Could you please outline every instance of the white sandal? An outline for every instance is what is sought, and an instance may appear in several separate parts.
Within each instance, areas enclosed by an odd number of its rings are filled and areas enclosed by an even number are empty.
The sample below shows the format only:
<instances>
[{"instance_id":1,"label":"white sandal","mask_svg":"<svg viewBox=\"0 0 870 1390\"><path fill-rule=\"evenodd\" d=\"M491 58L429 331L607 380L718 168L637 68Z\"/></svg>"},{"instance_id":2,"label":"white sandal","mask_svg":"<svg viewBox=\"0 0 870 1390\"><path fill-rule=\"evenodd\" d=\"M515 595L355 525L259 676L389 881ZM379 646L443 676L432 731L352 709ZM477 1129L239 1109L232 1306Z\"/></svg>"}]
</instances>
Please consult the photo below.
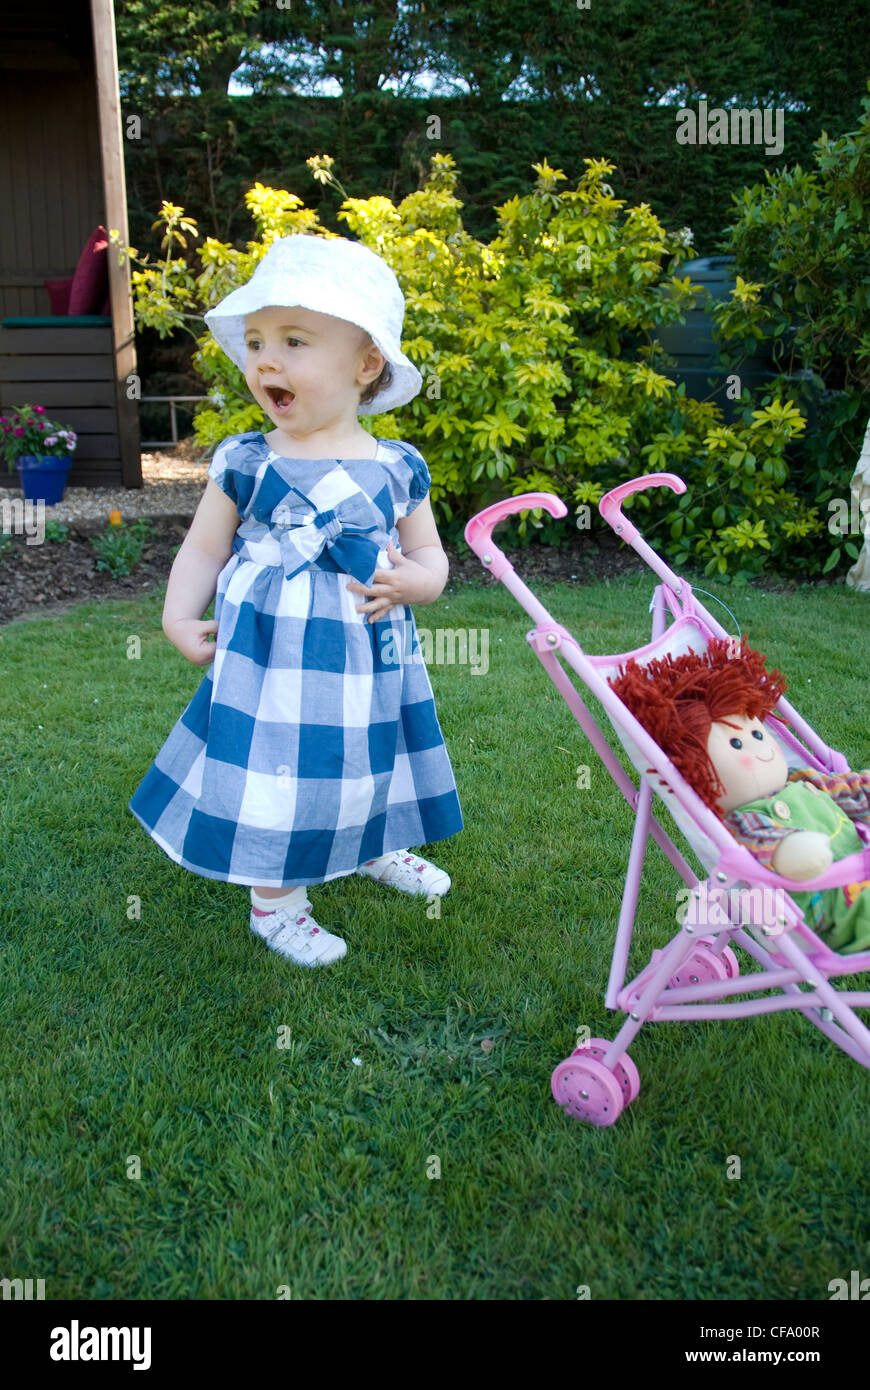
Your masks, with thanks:
<instances>
[{"instance_id":1,"label":"white sandal","mask_svg":"<svg viewBox=\"0 0 870 1390\"><path fill-rule=\"evenodd\" d=\"M367 864L360 865L356 872L375 881L385 883L411 895L444 896L452 884L448 874L433 864L407 850L395 850Z\"/></svg>"},{"instance_id":2,"label":"white sandal","mask_svg":"<svg viewBox=\"0 0 870 1390\"><path fill-rule=\"evenodd\" d=\"M310 914L311 903L305 901L291 913L283 908L276 908L270 913L258 916L252 909L250 923L252 932L266 942L269 948L300 965L307 966L325 966L345 956L348 947L342 939L321 928Z\"/></svg>"}]
</instances>

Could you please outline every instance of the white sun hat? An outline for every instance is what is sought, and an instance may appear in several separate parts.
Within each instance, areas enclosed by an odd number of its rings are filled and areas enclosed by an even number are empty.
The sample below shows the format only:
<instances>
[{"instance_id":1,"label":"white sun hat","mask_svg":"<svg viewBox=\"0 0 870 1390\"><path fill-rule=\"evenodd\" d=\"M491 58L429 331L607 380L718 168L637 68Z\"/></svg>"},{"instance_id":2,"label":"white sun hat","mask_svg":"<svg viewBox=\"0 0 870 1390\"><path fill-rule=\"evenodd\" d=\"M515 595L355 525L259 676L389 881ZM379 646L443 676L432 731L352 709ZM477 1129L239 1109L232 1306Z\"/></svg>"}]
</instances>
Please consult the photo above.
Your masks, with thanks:
<instances>
[{"instance_id":1,"label":"white sun hat","mask_svg":"<svg viewBox=\"0 0 870 1390\"><path fill-rule=\"evenodd\" d=\"M206 324L225 353L244 372L247 353L244 338L244 316L266 307L300 307L346 320L367 331L392 368L392 382L369 402L359 405L358 414L380 414L407 403L417 395L424 383L421 374L400 348L405 299L394 272L383 259L360 243L344 238L302 234L276 239L257 266L248 283L234 290L204 315Z\"/></svg>"}]
</instances>

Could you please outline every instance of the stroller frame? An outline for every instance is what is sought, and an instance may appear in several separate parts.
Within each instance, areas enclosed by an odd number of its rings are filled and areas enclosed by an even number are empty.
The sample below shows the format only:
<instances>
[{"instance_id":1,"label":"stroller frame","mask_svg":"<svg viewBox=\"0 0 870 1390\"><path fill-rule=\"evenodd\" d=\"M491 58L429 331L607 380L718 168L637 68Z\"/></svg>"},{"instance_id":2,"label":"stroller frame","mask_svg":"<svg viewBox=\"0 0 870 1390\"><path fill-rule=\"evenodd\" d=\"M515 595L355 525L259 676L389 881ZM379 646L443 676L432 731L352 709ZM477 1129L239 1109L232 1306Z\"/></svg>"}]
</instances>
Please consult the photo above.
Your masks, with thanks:
<instances>
[{"instance_id":1,"label":"stroller frame","mask_svg":"<svg viewBox=\"0 0 870 1390\"><path fill-rule=\"evenodd\" d=\"M598 504L602 517L662 580L653 592L651 642L631 652L606 656L587 656L574 636L552 618L491 539L493 527L510 514L539 507L560 518L569 510L553 493L528 493L499 501L476 514L465 527L465 539L487 569L500 580L536 623L525 637L636 815L604 1006L628 1015L612 1042L590 1038L555 1068L550 1082L554 1098L571 1116L598 1126L612 1125L640 1091L639 1075L626 1050L646 1022L740 1017L796 1009L862 1066L870 1068L870 1031L854 1013L854 1007L870 1007L870 992L836 990L829 978L870 969L870 950L848 956L836 954L807 925L790 892L822 889L870 879L870 827L855 826L865 849L837 862L815 879L795 882L766 869L733 836L684 779L603 678L601 669L655 656L672 634L695 627L701 639L730 636L694 597L691 587L656 554L620 509L625 497L657 485L682 494L687 486L676 474L658 473L634 478L609 492ZM696 913L688 911L672 940L627 984L625 978L648 839L654 839L690 890L692 907L718 907L699 935ZM784 697L778 703L771 731L802 765L826 772L847 772L847 759L826 744ZM704 878L698 876L653 813L651 773L712 847L714 862ZM557 652L601 704L618 734L626 735L642 756L638 787L632 782L557 656ZM763 968L742 977L731 944L739 946ZM741 1001L729 996L779 992ZM752 885L762 889L761 912Z\"/></svg>"}]
</instances>

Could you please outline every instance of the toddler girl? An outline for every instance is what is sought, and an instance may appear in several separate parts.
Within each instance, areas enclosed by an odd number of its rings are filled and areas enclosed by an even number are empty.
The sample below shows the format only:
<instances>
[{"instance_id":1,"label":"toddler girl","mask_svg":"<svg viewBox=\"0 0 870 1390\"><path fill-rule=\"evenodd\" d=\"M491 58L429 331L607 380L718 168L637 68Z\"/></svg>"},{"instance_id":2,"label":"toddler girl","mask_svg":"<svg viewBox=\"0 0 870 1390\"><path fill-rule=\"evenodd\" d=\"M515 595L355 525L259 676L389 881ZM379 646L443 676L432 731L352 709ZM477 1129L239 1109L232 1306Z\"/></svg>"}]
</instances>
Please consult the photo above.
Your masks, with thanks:
<instances>
[{"instance_id":1,"label":"toddler girl","mask_svg":"<svg viewBox=\"0 0 870 1390\"><path fill-rule=\"evenodd\" d=\"M164 634L192 664L211 666L129 803L128 807L170 859L203 876L251 886L251 929L273 949L300 965L326 965L346 954L346 943L316 924L306 888L356 871L411 894L445 894L449 876L406 848L449 837L463 827L459 801L409 603L432 603L444 589L448 568L427 495L431 477L420 453L411 444L372 438L356 417L390 410L410 401L422 387L421 375L400 349L404 299L394 273L376 253L345 239L303 234L275 240L249 280L204 315L223 351L243 370L252 396L275 426L268 434L250 431L222 441L209 464L207 488L170 572L163 613ZM214 596L214 620L201 618Z\"/></svg>"}]
</instances>

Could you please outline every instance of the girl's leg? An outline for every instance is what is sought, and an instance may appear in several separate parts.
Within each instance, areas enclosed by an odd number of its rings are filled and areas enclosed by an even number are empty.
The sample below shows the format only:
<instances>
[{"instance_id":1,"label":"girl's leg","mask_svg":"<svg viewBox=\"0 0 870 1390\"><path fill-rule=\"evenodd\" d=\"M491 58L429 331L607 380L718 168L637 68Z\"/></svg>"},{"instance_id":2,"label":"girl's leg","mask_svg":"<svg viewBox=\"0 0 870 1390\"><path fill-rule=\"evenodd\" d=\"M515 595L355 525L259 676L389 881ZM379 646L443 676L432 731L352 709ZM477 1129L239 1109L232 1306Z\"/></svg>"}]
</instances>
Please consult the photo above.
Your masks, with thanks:
<instances>
[{"instance_id":1,"label":"girl's leg","mask_svg":"<svg viewBox=\"0 0 870 1390\"><path fill-rule=\"evenodd\" d=\"M302 908L302 904L308 900L307 888L301 886L280 888L251 886L250 891L252 912L255 917L262 917L267 914L272 915L277 908L292 912Z\"/></svg>"}]
</instances>

